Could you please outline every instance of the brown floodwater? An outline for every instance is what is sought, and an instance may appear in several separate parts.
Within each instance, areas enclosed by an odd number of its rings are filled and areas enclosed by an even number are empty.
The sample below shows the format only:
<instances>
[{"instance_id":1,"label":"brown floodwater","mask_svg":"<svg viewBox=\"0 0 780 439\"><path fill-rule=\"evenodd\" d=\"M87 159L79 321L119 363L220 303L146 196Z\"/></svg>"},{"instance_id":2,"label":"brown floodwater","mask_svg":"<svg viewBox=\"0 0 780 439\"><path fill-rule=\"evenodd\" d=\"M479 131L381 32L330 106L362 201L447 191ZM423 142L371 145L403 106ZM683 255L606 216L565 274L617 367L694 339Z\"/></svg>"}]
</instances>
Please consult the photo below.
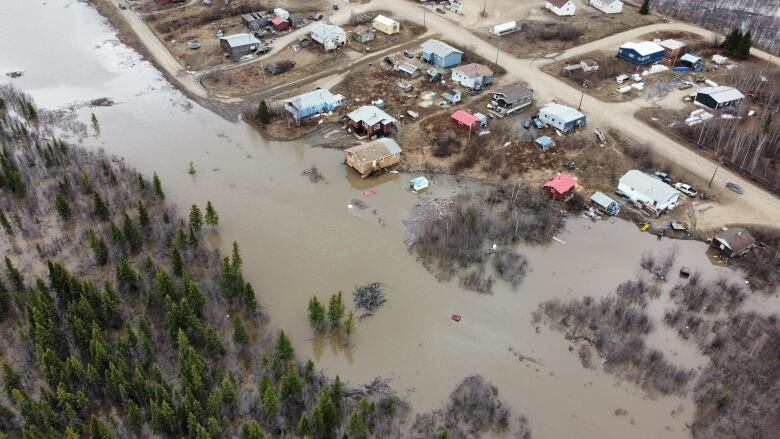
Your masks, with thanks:
<instances>
[{"instance_id":1,"label":"brown floodwater","mask_svg":"<svg viewBox=\"0 0 780 439\"><path fill-rule=\"evenodd\" d=\"M45 3L11 0L0 11L0 73L23 69L24 76L9 81L32 94L39 105L57 109L72 106L86 124L93 112L99 120L100 132L82 140L85 147L106 149L149 175L155 170L161 177L169 199L183 207L211 200L222 215L218 243L226 252L234 239L240 242L247 274L273 324L289 333L299 354L312 358L327 372L359 385L382 375L419 412L439 407L462 377L479 372L499 387L501 400L529 418L535 437L664 438L686 437L694 406L687 397L654 397L599 370L584 369L561 333L531 324L532 313L545 299L608 295L622 281L638 276L641 252L678 246L679 256L674 272L683 264L714 277L717 273L737 278L734 272L712 266L705 255L706 245L700 242L659 240L622 221L593 223L572 218L559 238L567 243L523 248L532 269L519 289L498 281L491 296L462 290L455 282L439 282L406 250L403 221L412 205L435 196L448 196L474 183L433 175L430 192L415 196L405 188L410 175L388 173L378 179L362 180L342 164L342 152L311 147L301 142L267 142L242 122L225 120L183 96L134 51L118 43L114 32L94 10L79 2L58 0ZM353 286L374 281L384 282L388 301L374 316L358 322L352 345L346 348L337 338L314 336L307 322L306 304L313 294L324 298L341 289L350 301ZM665 352L673 363L692 368L702 367L707 361L692 344L682 342L674 333L659 324L647 343ZM328 180L315 185L300 173L314 163ZM118 103L111 107L88 108L79 104L99 97L110 97ZM667 305L666 295L650 304L648 311L658 319ZM369 208L349 208L352 199L361 199ZM613 414L618 407L629 411L624 417ZM454 312L463 316L458 324L449 318ZM46 32L29 32L30 22ZM756 310L766 303L750 299ZM376 188L376 195L363 195L369 188ZM189 176L190 161L198 172ZM675 273L666 287L677 281Z\"/></svg>"}]
</instances>

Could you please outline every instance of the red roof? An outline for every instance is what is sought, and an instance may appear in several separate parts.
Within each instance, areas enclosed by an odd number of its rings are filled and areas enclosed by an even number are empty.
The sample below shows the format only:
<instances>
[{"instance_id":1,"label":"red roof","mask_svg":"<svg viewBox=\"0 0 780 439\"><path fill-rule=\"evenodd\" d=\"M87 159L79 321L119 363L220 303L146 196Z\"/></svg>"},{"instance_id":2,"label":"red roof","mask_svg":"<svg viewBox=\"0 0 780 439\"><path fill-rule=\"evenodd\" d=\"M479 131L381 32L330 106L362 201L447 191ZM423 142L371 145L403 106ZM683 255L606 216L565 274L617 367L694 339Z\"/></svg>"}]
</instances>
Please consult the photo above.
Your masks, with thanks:
<instances>
[{"instance_id":1,"label":"red roof","mask_svg":"<svg viewBox=\"0 0 780 439\"><path fill-rule=\"evenodd\" d=\"M452 119L466 126L471 127L478 123L479 123L478 119L473 115L463 110L459 110L452 114Z\"/></svg>"},{"instance_id":2,"label":"red roof","mask_svg":"<svg viewBox=\"0 0 780 439\"><path fill-rule=\"evenodd\" d=\"M287 22L288 21L278 16L276 16L272 19L271 20L271 24L275 26L279 25L285 22Z\"/></svg>"},{"instance_id":3,"label":"red roof","mask_svg":"<svg viewBox=\"0 0 780 439\"><path fill-rule=\"evenodd\" d=\"M564 194L576 186L576 180L571 176L567 174L563 173L559 173L544 185L545 189L546 187L553 188L556 192L560 194Z\"/></svg>"}]
</instances>

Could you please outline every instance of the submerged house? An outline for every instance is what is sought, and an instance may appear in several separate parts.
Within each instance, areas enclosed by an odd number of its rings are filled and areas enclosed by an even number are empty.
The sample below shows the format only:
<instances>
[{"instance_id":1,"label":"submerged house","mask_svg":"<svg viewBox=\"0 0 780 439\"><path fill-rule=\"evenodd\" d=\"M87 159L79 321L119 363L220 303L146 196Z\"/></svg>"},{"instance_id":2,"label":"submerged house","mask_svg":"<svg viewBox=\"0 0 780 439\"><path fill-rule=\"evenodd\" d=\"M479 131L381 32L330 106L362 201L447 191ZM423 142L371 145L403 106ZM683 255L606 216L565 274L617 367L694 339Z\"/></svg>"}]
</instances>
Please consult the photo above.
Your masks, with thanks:
<instances>
[{"instance_id":1,"label":"submerged house","mask_svg":"<svg viewBox=\"0 0 780 439\"><path fill-rule=\"evenodd\" d=\"M696 103L712 109L719 109L727 107L737 106L745 97L740 91L732 87L724 86L718 86L716 87L709 87L698 90L694 99Z\"/></svg>"},{"instance_id":2,"label":"submerged house","mask_svg":"<svg viewBox=\"0 0 780 439\"><path fill-rule=\"evenodd\" d=\"M338 47L346 45L347 41L347 34L345 30L338 26L327 24L317 24L312 30L310 35L313 41L320 43L327 51L336 49Z\"/></svg>"},{"instance_id":3,"label":"submerged house","mask_svg":"<svg viewBox=\"0 0 780 439\"><path fill-rule=\"evenodd\" d=\"M317 89L283 101L283 108L292 115L296 122L300 123L300 121L315 114L332 111L342 106L345 101L345 96L338 94L334 95L328 89Z\"/></svg>"},{"instance_id":4,"label":"submerged house","mask_svg":"<svg viewBox=\"0 0 780 439\"><path fill-rule=\"evenodd\" d=\"M586 124L587 120L586 116L579 111L571 107L555 103L548 103L539 110L539 119L544 123L563 133L567 133Z\"/></svg>"},{"instance_id":5,"label":"submerged house","mask_svg":"<svg viewBox=\"0 0 780 439\"><path fill-rule=\"evenodd\" d=\"M381 138L370 142L352 147L345 150L346 158L346 164L360 173L362 177L366 177L374 172L400 162L402 150L395 140L388 138Z\"/></svg>"},{"instance_id":6,"label":"submerged house","mask_svg":"<svg viewBox=\"0 0 780 439\"><path fill-rule=\"evenodd\" d=\"M630 170L625 175L620 178L617 191L625 196L633 202L637 202L654 211L656 215L675 208L679 202L680 192L658 179L638 170Z\"/></svg>"},{"instance_id":7,"label":"submerged house","mask_svg":"<svg viewBox=\"0 0 780 439\"><path fill-rule=\"evenodd\" d=\"M491 93L492 99L496 106L500 108L507 114L526 107L532 103L533 99L533 90L519 83L514 83L495 89Z\"/></svg>"},{"instance_id":8,"label":"submerged house","mask_svg":"<svg viewBox=\"0 0 780 439\"><path fill-rule=\"evenodd\" d=\"M605 194L601 192L595 192L590 199L591 203L599 209L611 216L617 215L619 212L621 207L619 203L610 197Z\"/></svg>"},{"instance_id":9,"label":"submerged house","mask_svg":"<svg viewBox=\"0 0 780 439\"><path fill-rule=\"evenodd\" d=\"M463 54L463 52L441 41L433 39L429 39L420 46L422 52L420 57L427 62L443 68L448 68L460 64Z\"/></svg>"},{"instance_id":10,"label":"submerged house","mask_svg":"<svg viewBox=\"0 0 780 439\"><path fill-rule=\"evenodd\" d=\"M568 174L564 173L558 173L549 180L543 187L545 194L552 199L556 200L560 200L565 198L573 192L576 185L576 180Z\"/></svg>"},{"instance_id":11,"label":"submerged house","mask_svg":"<svg viewBox=\"0 0 780 439\"><path fill-rule=\"evenodd\" d=\"M231 56L234 60L238 60L244 56L256 53L264 44L253 35L248 33L242 33L223 37L220 38L220 45L223 50Z\"/></svg>"},{"instance_id":12,"label":"submerged house","mask_svg":"<svg viewBox=\"0 0 780 439\"><path fill-rule=\"evenodd\" d=\"M545 4L546 9L547 9L559 16L571 16L575 15L576 10L576 6L573 0L547 0Z\"/></svg>"},{"instance_id":13,"label":"submerged house","mask_svg":"<svg viewBox=\"0 0 780 439\"><path fill-rule=\"evenodd\" d=\"M452 69L452 80L467 88L472 89L481 90L485 86L493 83L494 75L493 71L488 67L484 65L475 63L469 63Z\"/></svg>"},{"instance_id":14,"label":"submerged house","mask_svg":"<svg viewBox=\"0 0 780 439\"><path fill-rule=\"evenodd\" d=\"M712 240L711 245L725 255L731 258L734 258L748 252L754 243L754 239L750 233L745 229L741 227L732 227L715 235Z\"/></svg>"},{"instance_id":15,"label":"submerged house","mask_svg":"<svg viewBox=\"0 0 780 439\"><path fill-rule=\"evenodd\" d=\"M648 41L644 41L638 43L630 42L623 44L618 51L618 58L622 59L637 65L644 65L653 63L661 60L664 58L665 48L656 43Z\"/></svg>"},{"instance_id":16,"label":"submerged house","mask_svg":"<svg viewBox=\"0 0 780 439\"><path fill-rule=\"evenodd\" d=\"M397 127L398 121L377 107L372 105L366 105L357 109L345 116L345 125L353 131L358 136L372 138L375 136L380 137L386 137L393 133Z\"/></svg>"}]
</instances>

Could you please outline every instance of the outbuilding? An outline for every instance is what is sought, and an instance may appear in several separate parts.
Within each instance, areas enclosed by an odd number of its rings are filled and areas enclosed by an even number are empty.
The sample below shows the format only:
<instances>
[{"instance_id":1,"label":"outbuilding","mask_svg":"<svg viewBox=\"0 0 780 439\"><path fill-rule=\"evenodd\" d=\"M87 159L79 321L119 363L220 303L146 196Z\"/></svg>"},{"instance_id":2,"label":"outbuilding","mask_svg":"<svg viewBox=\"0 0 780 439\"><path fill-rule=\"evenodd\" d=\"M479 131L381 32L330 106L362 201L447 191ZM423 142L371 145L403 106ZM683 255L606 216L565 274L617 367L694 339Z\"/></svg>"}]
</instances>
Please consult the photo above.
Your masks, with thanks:
<instances>
[{"instance_id":1,"label":"outbuilding","mask_svg":"<svg viewBox=\"0 0 780 439\"><path fill-rule=\"evenodd\" d=\"M590 0L590 5L595 8L607 14L616 14L622 12L623 5L622 1L618 0Z\"/></svg>"},{"instance_id":2,"label":"outbuilding","mask_svg":"<svg viewBox=\"0 0 780 439\"><path fill-rule=\"evenodd\" d=\"M377 15L373 21L373 27L377 30L386 34L391 35L400 32L400 23L397 21L383 15Z\"/></svg>"},{"instance_id":3,"label":"outbuilding","mask_svg":"<svg viewBox=\"0 0 780 439\"><path fill-rule=\"evenodd\" d=\"M695 102L706 107L713 109L721 109L721 108L737 106L745 97L740 91L732 87L724 86L718 86L714 87L709 87L698 90L695 97Z\"/></svg>"},{"instance_id":4,"label":"outbuilding","mask_svg":"<svg viewBox=\"0 0 780 439\"><path fill-rule=\"evenodd\" d=\"M265 11L261 11L259 12L251 13L242 15L242 20L245 26L251 31L256 31L267 26L272 18L270 14Z\"/></svg>"},{"instance_id":5,"label":"outbuilding","mask_svg":"<svg viewBox=\"0 0 780 439\"><path fill-rule=\"evenodd\" d=\"M500 108L502 112L508 114L528 106L533 102L533 90L522 84L518 83L514 83L493 90L491 93L492 99L496 106Z\"/></svg>"},{"instance_id":6,"label":"outbuilding","mask_svg":"<svg viewBox=\"0 0 780 439\"><path fill-rule=\"evenodd\" d=\"M443 93L442 97L446 101L451 104L456 104L460 102L462 98L462 95L460 91L452 89L444 93Z\"/></svg>"},{"instance_id":7,"label":"outbuilding","mask_svg":"<svg viewBox=\"0 0 780 439\"><path fill-rule=\"evenodd\" d=\"M697 72L701 72L702 71L704 60L692 54L687 54L687 53L680 57L680 61L686 66L692 69Z\"/></svg>"},{"instance_id":8,"label":"outbuilding","mask_svg":"<svg viewBox=\"0 0 780 439\"><path fill-rule=\"evenodd\" d=\"M427 62L443 68L448 68L460 64L463 54L463 52L441 41L433 39L429 39L421 45L422 55L421 53L421 58Z\"/></svg>"},{"instance_id":9,"label":"outbuilding","mask_svg":"<svg viewBox=\"0 0 780 439\"><path fill-rule=\"evenodd\" d=\"M328 89L317 89L283 101L283 107L298 123L302 120L315 114L331 111L340 107L345 103L345 96L338 94L332 94Z\"/></svg>"},{"instance_id":10,"label":"outbuilding","mask_svg":"<svg viewBox=\"0 0 780 439\"><path fill-rule=\"evenodd\" d=\"M284 9L280 8L276 8L273 10L274 16L284 19L282 20L289 20L290 16L289 12Z\"/></svg>"},{"instance_id":11,"label":"outbuilding","mask_svg":"<svg viewBox=\"0 0 780 439\"><path fill-rule=\"evenodd\" d=\"M459 126L467 130L471 131L478 130L480 126L479 119L470 113L466 111L462 110L458 110L453 113L451 117L454 123Z\"/></svg>"},{"instance_id":12,"label":"outbuilding","mask_svg":"<svg viewBox=\"0 0 780 439\"><path fill-rule=\"evenodd\" d=\"M580 65L583 71L587 73L588 72L597 71L599 67L599 65L595 60L591 59L584 59L580 61Z\"/></svg>"},{"instance_id":13,"label":"outbuilding","mask_svg":"<svg viewBox=\"0 0 780 439\"><path fill-rule=\"evenodd\" d=\"M535 143L539 146L541 150L545 152L551 149L555 146L555 143L553 139L548 136L542 136L540 137L535 139Z\"/></svg>"},{"instance_id":14,"label":"outbuilding","mask_svg":"<svg viewBox=\"0 0 780 439\"><path fill-rule=\"evenodd\" d=\"M290 24L288 20L278 16L273 17L270 22L273 29L279 32L289 29L290 25Z\"/></svg>"},{"instance_id":15,"label":"outbuilding","mask_svg":"<svg viewBox=\"0 0 780 439\"><path fill-rule=\"evenodd\" d=\"M571 175L564 173L558 173L549 180L543 187L545 194L549 197L555 200L560 200L565 198L573 192L576 186L576 181Z\"/></svg>"},{"instance_id":16,"label":"outbuilding","mask_svg":"<svg viewBox=\"0 0 780 439\"><path fill-rule=\"evenodd\" d=\"M488 67L484 65L475 63L471 63L453 68L451 77L453 81L469 89L481 90L487 85L492 84L494 77L493 71Z\"/></svg>"},{"instance_id":17,"label":"outbuilding","mask_svg":"<svg viewBox=\"0 0 780 439\"><path fill-rule=\"evenodd\" d=\"M353 35L354 40L360 43L367 43L376 39L376 31L374 28L366 27L367 28L362 28L355 31Z\"/></svg>"},{"instance_id":18,"label":"outbuilding","mask_svg":"<svg viewBox=\"0 0 780 439\"><path fill-rule=\"evenodd\" d=\"M242 33L219 38L221 48L235 60L238 60L243 57L257 52L262 47L262 42L253 35L248 33Z\"/></svg>"},{"instance_id":19,"label":"outbuilding","mask_svg":"<svg viewBox=\"0 0 780 439\"><path fill-rule=\"evenodd\" d=\"M559 16L571 16L575 15L576 10L576 6L573 0L546 0L545 8L549 10Z\"/></svg>"},{"instance_id":20,"label":"outbuilding","mask_svg":"<svg viewBox=\"0 0 780 439\"><path fill-rule=\"evenodd\" d=\"M349 128L358 136L371 138L376 137L384 137L393 133L397 126L398 121L376 106L370 105L362 106L350 113L345 118L345 125Z\"/></svg>"},{"instance_id":21,"label":"outbuilding","mask_svg":"<svg viewBox=\"0 0 780 439\"><path fill-rule=\"evenodd\" d=\"M357 171L365 178L374 172L398 163L401 157L402 149L395 140L388 138L379 138L379 139L363 144L352 147L345 150L346 159L346 164Z\"/></svg>"},{"instance_id":22,"label":"outbuilding","mask_svg":"<svg viewBox=\"0 0 780 439\"><path fill-rule=\"evenodd\" d=\"M672 39L668 39L661 41L657 44L664 48L664 56L671 59L677 58L681 56L685 51L687 47L685 43Z\"/></svg>"},{"instance_id":23,"label":"outbuilding","mask_svg":"<svg viewBox=\"0 0 780 439\"><path fill-rule=\"evenodd\" d=\"M404 62L398 62L393 65L393 70L402 72L406 74L413 79L421 75L422 72L419 66L410 63Z\"/></svg>"},{"instance_id":24,"label":"outbuilding","mask_svg":"<svg viewBox=\"0 0 780 439\"><path fill-rule=\"evenodd\" d=\"M665 50L663 47L656 43L648 41L640 42L639 43L629 42L620 46L617 57L637 65L644 65L653 63L662 60L664 56Z\"/></svg>"},{"instance_id":25,"label":"outbuilding","mask_svg":"<svg viewBox=\"0 0 780 439\"><path fill-rule=\"evenodd\" d=\"M590 199L591 203L599 209L611 216L617 215L619 212L621 207L619 203L610 197L605 194L601 192L595 192Z\"/></svg>"},{"instance_id":26,"label":"outbuilding","mask_svg":"<svg viewBox=\"0 0 780 439\"><path fill-rule=\"evenodd\" d=\"M586 116L574 108L556 103L548 103L539 110L539 119L544 123L563 133L567 133L586 124L587 120Z\"/></svg>"},{"instance_id":27,"label":"outbuilding","mask_svg":"<svg viewBox=\"0 0 780 439\"><path fill-rule=\"evenodd\" d=\"M346 45L347 41L347 34L345 30L338 26L320 23L313 28L310 35L313 41L315 41L323 45L324 49L328 51L333 50L339 47Z\"/></svg>"},{"instance_id":28,"label":"outbuilding","mask_svg":"<svg viewBox=\"0 0 780 439\"><path fill-rule=\"evenodd\" d=\"M648 208L658 215L666 211L671 210L677 206L681 193L659 179L638 170L630 170L625 175L620 178L617 191L626 196L630 201L640 203Z\"/></svg>"},{"instance_id":29,"label":"outbuilding","mask_svg":"<svg viewBox=\"0 0 780 439\"><path fill-rule=\"evenodd\" d=\"M504 23L498 24L490 27L489 30L490 33L497 36L501 36L518 30L517 21L510 21Z\"/></svg>"},{"instance_id":30,"label":"outbuilding","mask_svg":"<svg viewBox=\"0 0 780 439\"><path fill-rule=\"evenodd\" d=\"M748 252L754 244L755 240L747 230L741 227L733 227L717 234L712 240L711 245L729 258L734 258Z\"/></svg>"}]
</instances>

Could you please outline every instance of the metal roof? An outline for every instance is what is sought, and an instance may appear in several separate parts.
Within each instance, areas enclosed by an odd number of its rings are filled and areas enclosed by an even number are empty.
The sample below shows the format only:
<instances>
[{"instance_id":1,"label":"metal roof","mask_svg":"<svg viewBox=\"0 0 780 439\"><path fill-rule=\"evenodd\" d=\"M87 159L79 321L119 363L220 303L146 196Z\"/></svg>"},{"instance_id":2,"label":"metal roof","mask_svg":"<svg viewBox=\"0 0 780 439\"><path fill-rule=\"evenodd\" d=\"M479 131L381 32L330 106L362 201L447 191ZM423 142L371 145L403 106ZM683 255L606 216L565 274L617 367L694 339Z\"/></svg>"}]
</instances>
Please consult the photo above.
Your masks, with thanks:
<instances>
[{"instance_id":1,"label":"metal roof","mask_svg":"<svg viewBox=\"0 0 780 439\"><path fill-rule=\"evenodd\" d=\"M343 95L338 94L334 95L328 89L318 89L299 95L284 101L285 103L289 103L295 108L299 110L316 107L323 104L335 104L345 99Z\"/></svg>"},{"instance_id":2,"label":"metal roof","mask_svg":"<svg viewBox=\"0 0 780 439\"><path fill-rule=\"evenodd\" d=\"M680 60L686 62L694 64L700 62L701 60L702 59L692 54L687 53L680 57Z\"/></svg>"},{"instance_id":3,"label":"metal roof","mask_svg":"<svg viewBox=\"0 0 780 439\"><path fill-rule=\"evenodd\" d=\"M664 51L665 48L654 42L647 41L643 41L638 43L628 42L619 47L622 49L632 49L636 51L640 56L645 56Z\"/></svg>"},{"instance_id":4,"label":"metal roof","mask_svg":"<svg viewBox=\"0 0 780 439\"><path fill-rule=\"evenodd\" d=\"M457 121L471 127L480 121L473 115L463 110L458 110L453 113L451 117Z\"/></svg>"},{"instance_id":5,"label":"metal roof","mask_svg":"<svg viewBox=\"0 0 780 439\"><path fill-rule=\"evenodd\" d=\"M398 24L398 22L390 18L383 15L377 15L374 20L374 21L387 26L393 26Z\"/></svg>"},{"instance_id":6,"label":"metal roof","mask_svg":"<svg viewBox=\"0 0 780 439\"><path fill-rule=\"evenodd\" d=\"M429 39L420 45L423 51L437 55L443 58L447 56L452 53L458 53L463 54L463 52L445 43L438 40L433 39Z\"/></svg>"},{"instance_id":7,"label":"metal roof","mask_svg":"<svg viewBox=\"0 0 780 439\"><path fill-rule=\"evenodd\" d=\"M347 117L354 122L362 122L368 125L373 125L380 122L384 124L393 123L397 123L397 120L375 106L371 105L365 105L367 106L362 106L348 114Z\"/></svg>"},{"instance_id":8,"label":"metal roof","mask_svg":"<svg viewBox=\"0 0 780 439\"><path fill-rule=\"evenodd\" d=\"M473 79L482 76L489 76L493 75L493 71L488 67L484 65L475 63L471 63L465 65L459 66L452 69L454 71L458 71L463 73L469 78Z\"/></svg>"},{"instance_id":9,"label":"metal roof","mask_svg":"<svg viewBox=\"0 0 780 439\"><path fill-rule=\"evenodd\" d=\"M591 196L590 200L595 203L604 208L609 208L609 206L616 202L615 200L605 194L601 192L596 192Z\"/></svg>"},{"instance_id":10,"label":"metal roof","mask_svg":"<svg viewBox=\"0 0 780 439\"><path fill-rule=\"evenodd\" d=\"M538 111L541 113L546 113L552 115L561 120L567 122L574 121L585 117L585 115L579 111L571 107L570 107L556 103L548 103Z\"/></svg>"},{"instance_id":11,"label":"metal roof","mask_svg":"<svg viewBox=\"0 0 780 439\"><path fill-rule=\"evenodd\" d=\"M741 227L732 227L716 235L714 238L720 241L728 247L735 253L739 253L743 251L753 244L754 240L751 234L745 229Z\"/></svg>"},{"instance_id":12,"label":"metal roof","mask_svg":"<svg viewBox=\"0 0 780 439\"><path fill-rule=\"evenodd\" d=\"M231 48L239 47L247 45L256 44L261 44L261 41L257 39L254 35L246 33L241 33L223 37L219 39L226 41Z\"/></svg>"},{"instance_id":13,"label":"metal roof","mask_svg":"<svg viewBox=\"0 0 780 439\"><path fill-rule=\"evenodd\" d=\"M361 165L369 163L394 154L399 154L403 151L398 144L393 139L387 138L380 138L374 141L352 147L345 150L345 152L353 153Z\"/></svg>"},{"instance_id":14,"label":"metal roof","mask_svg":"<svg viewBox=\"0 0 780 439\"><path fill-rule=\"evenodd\" d=\"M571 0L546 0L558 8L561 8L567 4Z\"/></svg>"},{"instance_id":15,"label":"metal roof","mask_svg":"<svg viewBox=\"0 0 780 439\"><path fill-rule=\"evenodd\" d=\"M679 192L667 184L656 178L638 170L630 170L619 180L619 182L642 194L659 204L663 203L672 195Z\"/></svg>"},{"instance_id":16,"label":"metal roof","mask_svg":"<svg viewBox=\"0 0 780 439\"><path fill-rule=\"evenodd\" d=\"M554 144L553 139L548 136L542 136L540 137L535 139L536 143L542 146L546 146Z\"/></svg>"},{"instance_id":17,"label":"metal roof","mask_svg":"<svg viewBox=\"0 0 780 439\"><path fill-rule=\"evenodd\" d=\"M667 40L660 41L658 44L663 47L667 49L674 50L686 47L686 44L682 42L672 39L665 39Z\"/></svg>"},{"instance_id":18,"label":"metal roof","mask_svg":"<svg viewBox=\"0 0 780 439\"><path fill-rule=\"evenodd\" d=\"M346 37L346 31L338 26L327 24L317 24L311 31L312 38L322 40L339 35Z\"/></svg>"},{"instance_id":19,"label":"metal roof","mask_svg":"<svg viewBox=\"0 0 780 439\"><path fill-rule=\"evenodd\" d=\"M525 98L533 96L533 91L524 85L518 83L514 83L495 89L491 93L502 96L508 101L513 102Z\"/></svg>"},{"instance_id":20,"label":"metal roof","mask_svg":"<svg viewBox=\"0 0 780 439\"><path fill-rule=\"evenodd\" d=\"M713 98L716 102L720 103L729 102L742 99L745 97L740 91L732 87L724 86L718 86L714 87L708 87L697 90L697 94L699 93L708 95Z\"/></svg>"},{"instance_id":21,"label":"metal roof","mask_svg":"<svg viewBox=\"0 0 780 439\"><path fill-rule=\"evenodd\" d=\"M565 193L570 190L576 186L576 180L571 176L565 173L559 173L552 177L544 186L552 188L557 192L561 194Z\"/></svg>"}]
</instances>

